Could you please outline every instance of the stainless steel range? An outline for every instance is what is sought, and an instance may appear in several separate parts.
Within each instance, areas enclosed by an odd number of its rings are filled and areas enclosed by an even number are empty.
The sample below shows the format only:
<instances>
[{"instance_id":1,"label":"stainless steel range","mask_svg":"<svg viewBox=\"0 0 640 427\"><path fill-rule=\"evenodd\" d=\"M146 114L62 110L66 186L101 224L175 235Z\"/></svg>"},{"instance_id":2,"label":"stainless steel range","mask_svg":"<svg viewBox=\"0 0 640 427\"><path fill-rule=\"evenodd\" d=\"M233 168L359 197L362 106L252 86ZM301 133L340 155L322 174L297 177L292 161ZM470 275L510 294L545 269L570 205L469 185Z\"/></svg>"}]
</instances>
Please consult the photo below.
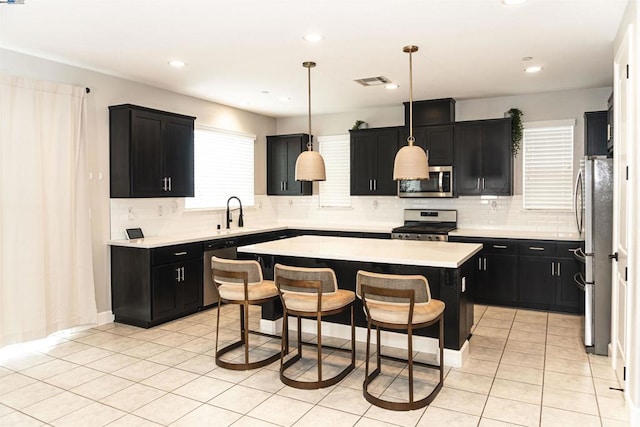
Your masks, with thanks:
<instances>
[{"instance_id":1,"label":"stainless steel range","mask_svg":"<svg viewBox=\"0 0 640 427\"><path fill-rule=\"evenodd\" d=\"M392 234L393 239L415 240L436 241L448 241L448 233L456 229L457 225L457 210L435 210L405 209L404 214L404 225L393 229Z\"/></svg>"}]
</instances>

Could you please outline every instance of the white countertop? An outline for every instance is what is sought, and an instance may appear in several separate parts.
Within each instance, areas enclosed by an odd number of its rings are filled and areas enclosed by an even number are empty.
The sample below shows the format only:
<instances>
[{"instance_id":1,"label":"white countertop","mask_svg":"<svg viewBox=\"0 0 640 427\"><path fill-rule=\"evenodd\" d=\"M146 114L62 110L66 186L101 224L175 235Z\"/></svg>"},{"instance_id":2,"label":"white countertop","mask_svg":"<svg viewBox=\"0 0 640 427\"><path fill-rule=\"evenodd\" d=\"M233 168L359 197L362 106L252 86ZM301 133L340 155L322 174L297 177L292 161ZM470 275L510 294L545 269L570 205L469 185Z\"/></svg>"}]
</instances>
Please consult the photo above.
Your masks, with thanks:
<instances>
[{"instance_id":1,"label":"white countertop","mask_svg":"<svg viewBox=\"0 0 640 427\"><path fill-rule=\"evenodd\" d=\"M126 240L128 239L110 240L108 244L114 246L118 246L144 248L153 248L173 245L176 244L190 243L220 239L226 239L234 237L265 232L285 230L289 227L282 226L266 226L264 227L252 227L234 228L227 230L225 229L217 231L190 233L182 233L178 235L153 236L140 239Z\"/></svg>"},{"instance_id":2,"label":"white countertop","mask_svg":"<svg viewBox=\"0 0 640 427\"><path fill-rule=\"evenodd\" d=\"M458 243L371 239L321 236L300 236L291 238L239 247L238 252L270 255L291 256L295 257L383 263L432 267L457 268L483 248L481 244Z\"/></svg>"},{"instance_id":3,"label":"white countertop","mask_svg":"<svg viewBox=\"0 0 640 427\"><path fill-rule=\"evenodd\" d=\"M585 239L577 232L564 232L542 231L512 230L482 229L461 229L459 228L449 233L450 236L467 237L492 238L526 239L539 240L575 241L580 241Z\"/></svg>"}]
</instances>

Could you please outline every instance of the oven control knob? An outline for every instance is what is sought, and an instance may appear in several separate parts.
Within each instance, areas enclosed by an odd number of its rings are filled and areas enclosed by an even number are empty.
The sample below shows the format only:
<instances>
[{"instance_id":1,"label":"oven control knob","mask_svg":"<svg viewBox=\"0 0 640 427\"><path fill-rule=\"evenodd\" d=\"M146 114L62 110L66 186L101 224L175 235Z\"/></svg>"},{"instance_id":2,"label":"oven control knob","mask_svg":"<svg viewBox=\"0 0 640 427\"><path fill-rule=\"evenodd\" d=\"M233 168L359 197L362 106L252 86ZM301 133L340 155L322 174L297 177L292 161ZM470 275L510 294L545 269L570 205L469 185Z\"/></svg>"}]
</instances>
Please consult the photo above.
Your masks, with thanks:
<instances>
[{"instance_id":1,"label":"oven control knob","mask_svg":"<svg viewBox=\"0 0 640 427\"><path fill-rule=\"evenodd\" d=\"M422 238L423 237L419 234L418 234L415 236L416 240L421 240Z\"/></svg>"},{"instance_id":2,"label":"oven control knob","mask_svg":"<svg viewBox=\"0 0 640 427\"><path fill-rule=\"evenodd\" d=\"M407 234L405 234L404 237L405 239L409 239L411 237Z\"/></svg>"}]
</instances>

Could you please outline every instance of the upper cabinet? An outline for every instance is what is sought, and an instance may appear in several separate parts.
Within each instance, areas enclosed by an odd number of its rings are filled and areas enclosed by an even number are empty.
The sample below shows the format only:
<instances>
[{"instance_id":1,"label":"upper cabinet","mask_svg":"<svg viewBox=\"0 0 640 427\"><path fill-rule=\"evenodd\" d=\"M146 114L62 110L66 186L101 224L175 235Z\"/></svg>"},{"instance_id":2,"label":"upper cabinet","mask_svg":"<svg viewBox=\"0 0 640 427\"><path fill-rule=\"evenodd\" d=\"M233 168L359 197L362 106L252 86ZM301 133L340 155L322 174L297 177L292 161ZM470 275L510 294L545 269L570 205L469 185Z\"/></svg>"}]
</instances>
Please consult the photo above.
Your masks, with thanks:
<instances>
[{"instance_id":1,"label":"upper cabinet","mask_svg":"<svg viewBox=\"0 0 640 427\"><path fill-rule=\"evenodd\" d=\"M267 136L267 195L312 195L312 182L295 181L295 166L297 158L301 152L307 149L308 134L292 134L286 135Z\"/></svg>"},{"instance_id":2,"label":"upper cabinet","mask_svg":"<svg viewBox=\"0 0 640 427\"><path fill-rule=\"evenodd\" d=\"M585 112L584 115L584 153L586 156L593 155L607 155L608 151L608 137L607 133L608 119L608 110L603 111Z\"/></svg>"},{"instance_id":3,"label":"upper cabinet","mask_svg":"<svg viewBox=\"0 0 640 427\"><path fill-rule=\"evenodd\" d=\"M455 127L455 183L457 195L512 195L513 158L511 151L511 118L461 122L456 122Z\"/></svg>"},{"instance_id":4,"label":"upper cabinet","mask_svg":"<svg viewBox=\"0 0 640 427\"><path fill-rule=\"evenodd\" d=\"M439 125L414 127L413 131L415 140L415 144L421 147L428 152L429 166L452 166L454 163L454 124L451 125ZM408 128L402 128L399 144L400 147L406 144L407 139L409 132Z\"/></svg>"},{"instance_id":5,"label":"upper cabinet","mask_svg":"<svg viewBox=\"0 0 640 427\"><path fill-rule=\"evenodd\" d=\"M115 198L156 197L194 197L194 117L177 114L126 104L109 107L110 117L110 197Z\"/></svg>"},{"instance_id":6,"label":"upper cabinet","mask_svg":"<svg viewBox=\"0 0 640 427\"><path fill-rule=\"evenodd\" d=\"M393 167L395 156L399 147L398 141L401 127L390 127L388 128L380 128L356 130L350 131L351 174L351 195L397 195L397 184L393 179Z\"/></svg>"}]
</instances>

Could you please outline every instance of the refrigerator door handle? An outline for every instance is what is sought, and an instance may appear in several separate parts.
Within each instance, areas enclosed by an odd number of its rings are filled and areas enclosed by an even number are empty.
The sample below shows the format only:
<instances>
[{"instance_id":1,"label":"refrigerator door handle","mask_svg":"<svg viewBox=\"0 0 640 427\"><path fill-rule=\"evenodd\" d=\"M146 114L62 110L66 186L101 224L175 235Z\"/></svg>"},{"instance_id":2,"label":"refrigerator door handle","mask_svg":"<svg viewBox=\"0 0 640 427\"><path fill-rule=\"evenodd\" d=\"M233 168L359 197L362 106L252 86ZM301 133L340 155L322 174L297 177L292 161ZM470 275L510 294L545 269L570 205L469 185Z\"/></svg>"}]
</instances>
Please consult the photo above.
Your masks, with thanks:
<instances>
[{"instance_id":1,"label":"refrigerator door handle","mask_svg":"<svg viewBox=\"0 0 640 427\"><path fill-rule=\"evenodd\" d=\"M574 283L577 288L584 292L585 290L585 286L584 275L583 277L582 273L579 272L574 275Z\"/></svg>"},{"instance_id":2,"label":"refrigerator door handle","mask_svg":"<svg viewBox=\"0 0 640 427\"><path fill-rule=\"evenodd\" d=\"M576 184L574 194L574 206L575 216L577 228L579 233L582 234L583 230L582 217L582 208L579 204L579 199L585 196L582 193L582 179L583 181L582 172L582 168L578 172L576 179Z\"/></svg>"}]
</instances>

